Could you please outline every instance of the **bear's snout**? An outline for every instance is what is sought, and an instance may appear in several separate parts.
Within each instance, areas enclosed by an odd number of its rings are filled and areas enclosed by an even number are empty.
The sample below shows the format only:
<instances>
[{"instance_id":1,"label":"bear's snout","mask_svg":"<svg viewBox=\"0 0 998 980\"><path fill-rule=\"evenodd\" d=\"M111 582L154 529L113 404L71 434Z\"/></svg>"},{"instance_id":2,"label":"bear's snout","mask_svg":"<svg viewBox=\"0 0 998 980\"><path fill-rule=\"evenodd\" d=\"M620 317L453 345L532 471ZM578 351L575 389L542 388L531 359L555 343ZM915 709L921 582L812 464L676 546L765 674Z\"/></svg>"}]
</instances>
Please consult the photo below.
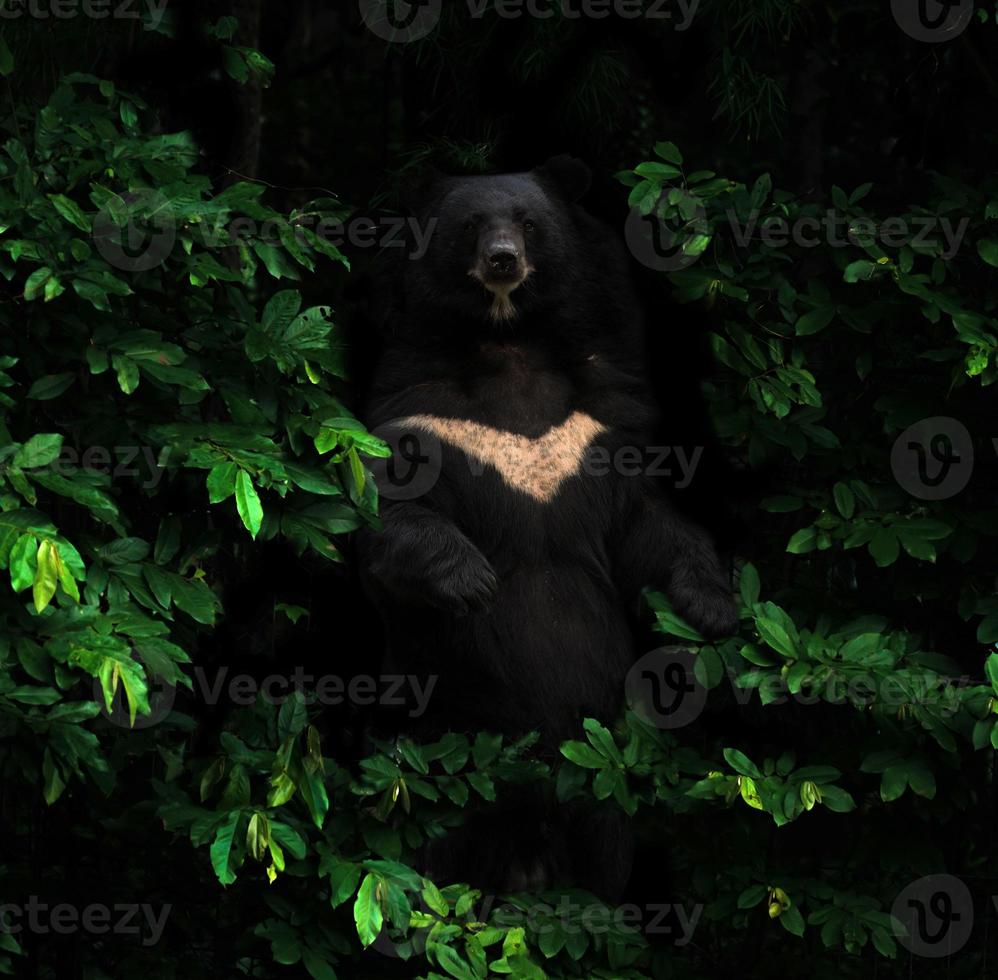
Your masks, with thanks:
<instances>
[{"instance_id":1,"label":"bear's snout","mask_svg":"<svg viewBox=\"0 0 998 980\"><path fill-rule=\"evenodd\" d=\"M525 278L527 271L524 255L525 249L522 237L512 230L500 229L483 235L479 251L478 275L486 285L493 283L505 286L518 284Z\"/></svg>"},{"instance_id":2,"label":"bear's snout","mask_svg":"<svg viewBox=\"0 0 998 980\"><path fill-rule=\"evenodd\" d=\"M506 247L501 247L488 254L487 259L488 265L491 272L501 275L509 275L515 271L518 261L518 255L512 248Z\"/></svg>"}]
</instances>

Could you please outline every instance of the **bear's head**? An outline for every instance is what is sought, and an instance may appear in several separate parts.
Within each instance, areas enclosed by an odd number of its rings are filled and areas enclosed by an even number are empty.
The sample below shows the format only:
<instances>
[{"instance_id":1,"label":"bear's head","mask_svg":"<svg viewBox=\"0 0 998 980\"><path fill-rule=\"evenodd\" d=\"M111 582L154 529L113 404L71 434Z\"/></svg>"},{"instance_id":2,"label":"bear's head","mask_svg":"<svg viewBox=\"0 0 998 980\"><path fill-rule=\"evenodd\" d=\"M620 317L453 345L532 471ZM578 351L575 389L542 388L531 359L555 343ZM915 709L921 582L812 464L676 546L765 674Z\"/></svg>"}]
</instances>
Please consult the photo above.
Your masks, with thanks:
<instances>
[{"instance_id":1,"label":"bear's head","mask_svg":"<svg viewBox=\"0 0 998 980\"><path fill-rule=\"evenodd\" d=\"M588 189L591 173L585 164L571 157L555 157L534 171L487 176L437 177L420 193L421 201L414 210L427 238L425 253L413 261L413 275L426 298L460 318L512 322L534 312L557 306L572 289L578 275L580 241L572 204Z\"/></svg>"}]
</instances>

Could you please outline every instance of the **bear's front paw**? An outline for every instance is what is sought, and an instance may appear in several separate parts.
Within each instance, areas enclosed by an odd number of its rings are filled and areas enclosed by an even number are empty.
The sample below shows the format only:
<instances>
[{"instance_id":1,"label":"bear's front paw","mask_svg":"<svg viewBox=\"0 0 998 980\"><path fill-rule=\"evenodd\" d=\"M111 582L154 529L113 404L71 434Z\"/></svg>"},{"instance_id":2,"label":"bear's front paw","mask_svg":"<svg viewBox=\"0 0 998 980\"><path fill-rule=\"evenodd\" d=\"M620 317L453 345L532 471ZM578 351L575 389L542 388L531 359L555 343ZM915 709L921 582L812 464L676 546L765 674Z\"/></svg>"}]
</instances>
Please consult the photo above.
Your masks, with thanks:
<instances>
[{"instance_id":1,"label":"bear's front paw","mask_svg":"<svg viewBox=\"0 0 998 980\"><path fill-rule=\"evenodd\" d=\"M438 567L430 571L425 586L425 595L429 602L435 606L458 615L481 611L488 607L498 590L498 579L488 560L480 553L474 552L440 563Z\"/></svg>"},{"instance_id":2,"label":"bear's front paw","mask_svg":"<svg viewBox=\"0 0 998 980\"><path fill-rule=\"evenodd\" d=\"M739 629L739 617L733 594L727 590L714 585L697 588L685 588L677 590L671 597L680 615L708 639L722 638L734 634Z\"/></svg>"}]
</instances>

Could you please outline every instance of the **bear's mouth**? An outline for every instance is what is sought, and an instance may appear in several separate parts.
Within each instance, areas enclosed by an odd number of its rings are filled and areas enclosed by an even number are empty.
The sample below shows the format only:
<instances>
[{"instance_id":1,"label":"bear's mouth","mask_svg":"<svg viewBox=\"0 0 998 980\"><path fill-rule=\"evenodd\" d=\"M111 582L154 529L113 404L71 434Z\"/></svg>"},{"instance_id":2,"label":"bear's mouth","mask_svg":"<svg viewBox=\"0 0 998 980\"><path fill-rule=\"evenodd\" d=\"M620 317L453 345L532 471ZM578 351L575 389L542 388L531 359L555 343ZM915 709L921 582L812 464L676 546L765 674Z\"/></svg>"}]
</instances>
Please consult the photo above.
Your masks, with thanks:
<instances>
[{"instance_id":1,"label":"bear's mouth","mask_svg":"<svg viewBox=\"0 0 998 980\"><path fill-rule=\"evenodd\" d=\"M517 316L517 310L510 295L524 283L533 271L531 267L521 260L511 269L496 269L477 265L469 271L469 275L478 281L491 296L489 315L492 320L497 321L509 320Z\"/></svg>"}]
</instances>

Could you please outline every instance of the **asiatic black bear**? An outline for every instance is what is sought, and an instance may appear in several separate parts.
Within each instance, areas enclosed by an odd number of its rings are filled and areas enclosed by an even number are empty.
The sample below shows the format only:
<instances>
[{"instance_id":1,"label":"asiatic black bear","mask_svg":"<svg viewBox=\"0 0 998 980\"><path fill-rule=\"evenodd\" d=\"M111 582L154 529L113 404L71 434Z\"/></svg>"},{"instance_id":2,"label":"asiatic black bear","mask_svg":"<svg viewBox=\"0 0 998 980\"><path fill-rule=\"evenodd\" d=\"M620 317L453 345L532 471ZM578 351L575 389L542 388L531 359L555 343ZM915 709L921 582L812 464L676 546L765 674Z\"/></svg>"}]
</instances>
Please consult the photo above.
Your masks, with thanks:
<instances>
[{"instance_id":1,"label":"asiatic black bear","mask_svg":"<svg viewBox=\"0 0 998 980\"><path fill-rule=\"evenodd\" d=\"M630 616L643 585L664 588L679 611L708 637L729 633L738 622L727 578L708 535L681 517L640 464L649 446L655 410L642 363L642 318L622 248L616 237L575 203L587 188L591 174L581 162L562 156L529 173L436 179L414 211L431 233L425 254L403 263L385 351L376 372L364 421L403 451L404 486L382 482L383 531L364 533L360 549L365 576L388 625L390 671L437 677L427 712L410 727L417 736L488 730L514 735L539 729L542 748L553 755L560 741L578 736L584 716L612 722L621 709L625 675L636 654ZM616 812L559 808L542 793L518 796L430 850L429 870L441 880L461 879L485 888L547 887L567 879L608 896L618 892L627 876L627 835Z\"/></svg>"}]
</instances>

